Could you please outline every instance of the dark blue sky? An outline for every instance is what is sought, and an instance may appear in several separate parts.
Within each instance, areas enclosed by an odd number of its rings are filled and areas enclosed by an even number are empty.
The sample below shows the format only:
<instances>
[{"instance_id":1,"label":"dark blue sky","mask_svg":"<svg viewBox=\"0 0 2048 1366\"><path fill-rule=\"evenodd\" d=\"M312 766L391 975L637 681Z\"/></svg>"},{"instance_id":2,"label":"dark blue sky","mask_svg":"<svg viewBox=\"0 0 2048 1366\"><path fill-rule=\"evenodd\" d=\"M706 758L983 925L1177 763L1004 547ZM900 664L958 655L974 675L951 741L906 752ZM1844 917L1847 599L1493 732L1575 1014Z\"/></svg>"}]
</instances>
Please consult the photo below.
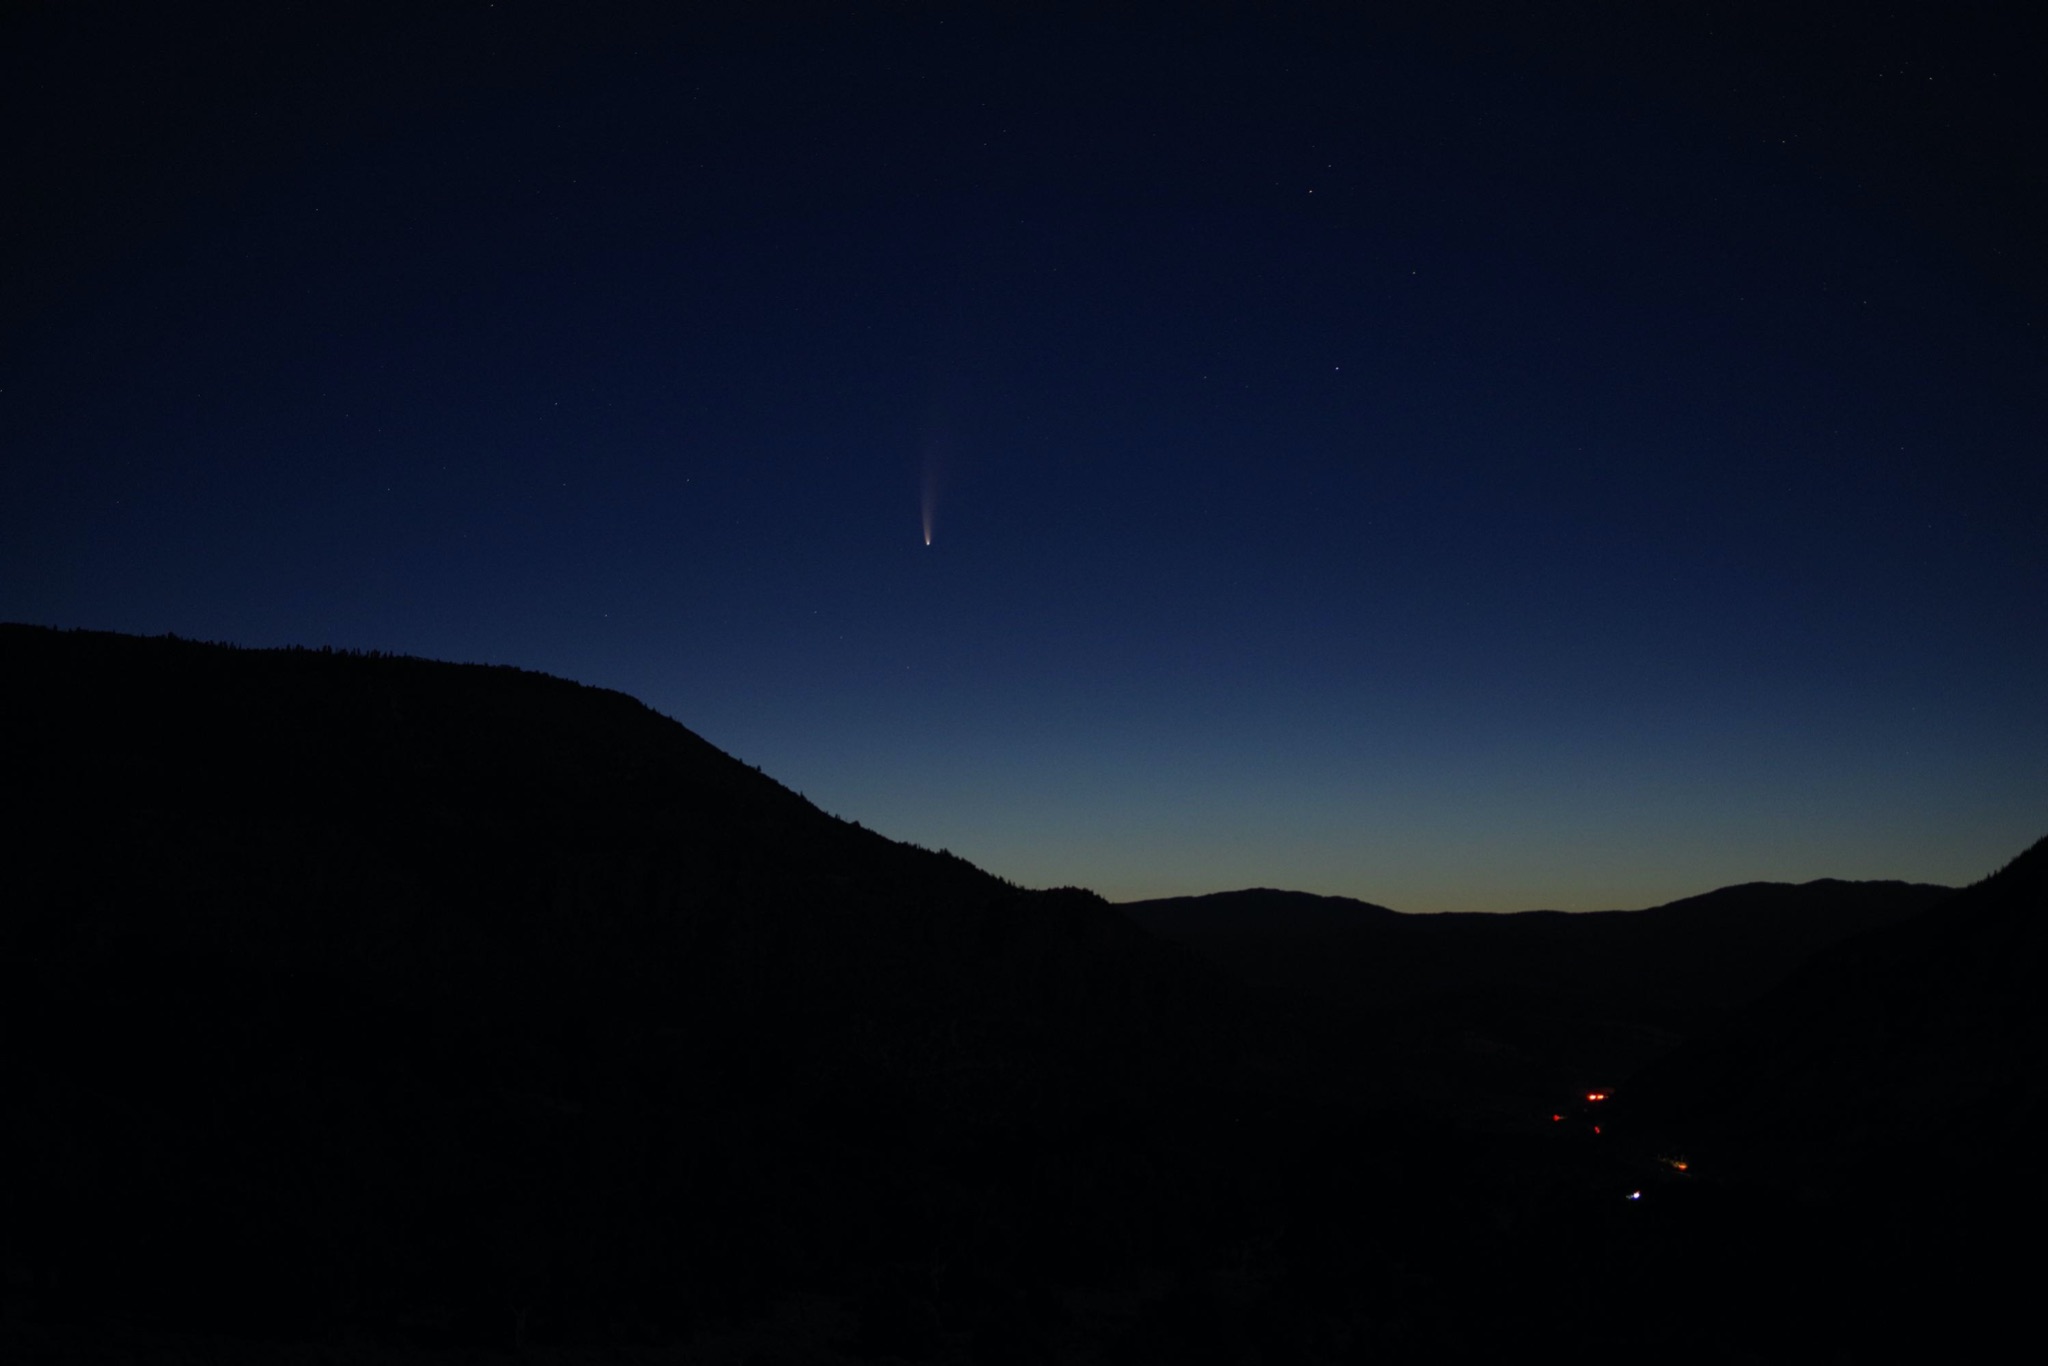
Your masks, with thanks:
<instances>
[{"instance_id":1,"label":"dark blue sky","mask_svg":"<svg viewBox=\"0 0 2048 1366\"><path fill-rule=\"evenodd\" d=\"M2039 34L2014 14L1944 18L1934 6L1438 6L1413 21L1358 7L798 7L570 7L502 2L394 7L27 5L0 44L8 203L0 212L0 618L266 644L327 643L517 664L629 691L835 812L1031 884L1083 883L1116 899L1263 884L1345 893L1411 910L1637 906L1749 878L1974 879L2048 829L2048 426Z\"/></svg>"}]
</instances>

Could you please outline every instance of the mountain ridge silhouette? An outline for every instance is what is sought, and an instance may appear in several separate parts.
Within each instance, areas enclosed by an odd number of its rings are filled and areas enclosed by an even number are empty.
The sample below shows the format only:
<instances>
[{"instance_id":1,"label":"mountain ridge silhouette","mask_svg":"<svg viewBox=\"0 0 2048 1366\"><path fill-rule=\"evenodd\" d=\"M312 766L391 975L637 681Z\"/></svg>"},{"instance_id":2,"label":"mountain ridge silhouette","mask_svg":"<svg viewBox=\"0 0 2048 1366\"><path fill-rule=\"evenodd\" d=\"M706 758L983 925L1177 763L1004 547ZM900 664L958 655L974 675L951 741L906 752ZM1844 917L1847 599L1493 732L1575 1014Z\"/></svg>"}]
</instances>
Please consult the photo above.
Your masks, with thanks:
<instances>
[{"instance_id":1,"label":"mountain ridge silhouette","mask_svg":"<svg viewBox=\"0 0 2048 1366\"><path fill-rule=\"evenodd\" d=\"M244 651L182 641L1 627L10 702L5 819L14 837L0 919L7 1060L29 1115L7 1138L27 1297L81 1313L80 1293L169 1324L372 1322L394 1331L489 1335L529 1293L558 1324L666 1302L644 1282L657 1266L711 1287L677 1310L686 1322L738 1311L760 1288L879 1259L903 1230L879 1212L932 1182L902 1165L926 1145L957 1152L980 1132L1146 1131L1223 1078L1253 1094L1263 1073L1228 980L1075 889L1026 893L946 853L917 849L837 819L625 696L514 670L315 651ZM572 1278L548 1269L600 1235ZM661 1133L661 1156L632 1156Z\"/></svg>"},{"instance_id":2,"label":"mountain ridge silhouette","mask_svg":"<svg viewBox=\"0 0 2048 1366\"><path fill-rule=\"evenodd\" d=\"M1901 1164L1912 1149L1941 1154L1938 1165L1983 1173L2021 1161L2044 1117L2043 1070L2048 1067L2048 1011L2037 988L2048 961L2048 838L2043 838L1988 876L1921 912L1844 940L1817 955L1719 1031L1652 1065L1631 1090L1632 1107L1693 1134L1701 1147L1751 1175L1798 1184L1813 1192L1838 1192Z\"/></svg>"},{"instance_id":3,"label":"mountain ridge silhouette","mask_svg":"<svg viewBox=\"0 0 2048 1366\"><path fill-rule=\"evenodd\" d=\"M1802 884L1742 883L1639 911L1404 914L1366 903L1258 890L1121 904L1119 908L1146 929L1184 945L1260 989L1322 1002L1328 1032L1360 1041L1395 1036L1408 1059L1401 1070L1441 1080L1467 1074L1467 1088L1503 1088L1495 1104L1527 1109L1541 1093L1611 1087L1682 1041L1710 1032L1821 948L1940 904L1955 890L1934 885L1821 879ZM1514 1076L1487 1082L1495 1063L1470 1053L1511 1056Z\"/></svg>"},{"instance_id":4,"label":"mountain ridge silhouette","mask_svg":"<svg viewBox=\"0 0 2048 1366\"><path fill-rule=\"evenodd\" d=\"M1244 935L1221 957L1080 889L1029 890L821 810L621 693L488 665L0 626L0 1075L14 1116L0 1129L0 1345L17 1358L190 1360L192 1342L318 1343L348 1360L517 1354L539 1346L566 1360L1493 1360L1532 1341L1577 1340L1585 1303L1600 1302L1602 1342L1619 1355L1727 1357L1779 1332L1784 1359L1900 1335L1841 1323L1866 1303L1905 1301L1922 1256L1867 1235L1886 1161L1917 1162L1904 1207L1927 1228L1944 1148L1877 1143L1881 1158L1814 1208L1765 1192L1799 1165L1747 1132L1679 1048L1619 1096L1613 1136L1549 1121L1575 1069L1657 1054L1772 1016L1725 960L1802 902L1815 924L1894 916L1784 983L1857 977L1869 945L1908 986L1932 961L1930 1001L2012 993L1982 1019L2012 1022L2036 932L2040 846L1979 887L1950 895L1898 883L1728 887L1645 913L1413 916L1250 890L1202 901L1223 927L1259 902L1295 907L1321 959L1353 962L1365 1004L1264 977ZM1628 1127L1698 1139L1728 1173L1695 1181L1656 1165ZM1764 1105L1774 1033L1735 1063L1735 1107ZM1671 1313L1660 1285L1685 1282L1715 1301L1709 1323ZM2035 1056L2026 1040L1983 1059L1991 1083ZM1845 1270L1797 1279L1800 1261L1837 1257Z\"/></svg>"}]
</instances>

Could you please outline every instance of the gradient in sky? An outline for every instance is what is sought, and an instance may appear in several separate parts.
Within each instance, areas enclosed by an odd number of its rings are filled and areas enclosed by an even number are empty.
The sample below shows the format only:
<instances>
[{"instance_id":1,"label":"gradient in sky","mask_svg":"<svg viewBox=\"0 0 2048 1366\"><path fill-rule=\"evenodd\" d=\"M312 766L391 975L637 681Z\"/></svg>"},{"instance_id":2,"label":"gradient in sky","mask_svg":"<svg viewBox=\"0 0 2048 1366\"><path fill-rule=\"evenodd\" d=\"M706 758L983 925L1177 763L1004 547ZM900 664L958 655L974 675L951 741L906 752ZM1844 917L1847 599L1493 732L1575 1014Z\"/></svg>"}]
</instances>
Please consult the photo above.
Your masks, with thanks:
<instances>
[{"instance_id":1,"label":"gradient in sky","mask_svg":"<svg viewBox=\"0 0 2048 1366\"><path fill-rule=\"evenodd\" d=\"M2045 126L2036 20L1908 6L1432 7L1424 20L1347 7L569 6L499 2L391 7L25 6L0 42L8 206L0 220L0 618L261 644L326 643L522 665L630 692L835 812L1031 885L1082 883L1118 899L1274 884L1425 910L1642 906L1734 881L1826 877L1970 881L2048 829L2048 421L2043 386L2048 220L2030 138Z\"/></svg>"}]
</instances>

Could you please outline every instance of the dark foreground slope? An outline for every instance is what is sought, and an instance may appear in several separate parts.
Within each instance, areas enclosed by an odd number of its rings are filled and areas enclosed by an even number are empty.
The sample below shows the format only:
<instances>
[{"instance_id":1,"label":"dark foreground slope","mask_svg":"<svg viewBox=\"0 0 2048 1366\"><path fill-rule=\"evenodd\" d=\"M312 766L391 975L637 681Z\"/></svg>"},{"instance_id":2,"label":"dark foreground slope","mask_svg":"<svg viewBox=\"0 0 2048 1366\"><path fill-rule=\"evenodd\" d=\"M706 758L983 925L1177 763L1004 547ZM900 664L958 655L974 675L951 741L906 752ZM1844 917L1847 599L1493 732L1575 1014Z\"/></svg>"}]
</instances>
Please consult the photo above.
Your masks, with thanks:
<instances>
[{"instance_id":1,"label":"dark foreground slope","mask_svg":"<svg viewBox=\"0 0 2048 1366\"><path fill-rule=\"evenodd\" d=\"M2048 1210L2048 1189L2037 1160L2048 1068L2048 1001L2041 988L2048 952L2048 841L2044 839L1997 873L1914 917L1852 938L1820 955L1717 1032L1644 1069L1604 1116L1620 1143L1635 1153L1685 1153L1690 1177L1656 1193L1673 1207L1656 1231L1650 1264L1687 1272L1700 1284L1726 1279L1703 1251L1724 1252L1746 1228L1756 1271L1801 1291L1800 1299L1839 1324L1833 1342L1864 1360L1900 1359L1913 1354L1990 1360L2030 1330L2039 1283L2033 1246Z\"/></svg>"},{"instance_id":2,"label":"dark foreground slope","mask_svg":"<svg viewBox=\"0 0 2048 1366\"><path fill-rule=\"evenodd\" d=\"M1326 1003L1328 1026L1438 1082L1435 1095L1479 1112L1527 1110L1555 1093L1614 1087L1650 1060L1717 1028L1816 953L1856 934L1915 915L1954 894L1951 888L1919 884L1822 880L1800 885L1751 882L1636 912L1406 915L1360 901L1262 889L1119 905L1136 922L1258 985Z\"/></svg>"},{"instance_id":3,"label":"dark foreground slope","mask_svg":"<svg viewBox=\"0 0 2048 1366\"><path fill-rule=\"evenodd\" d=\"M244 652L186 642L0 628L7 850L0 876L0 1028L10 1115L1 1162L9 1301L38 1313L302 1333L353 1325L412 1335L592 1334L639 1322L666 1334L756 1311L787 1286L854 1283L863 1267L934 1260L984 1238L1046 1275L1080 1277L1159 1259L1177 1216L1165 1195L1204 1162L1198 1134L1163 1183L1146 1174L1158 1125L1200 1113L1218 1088L1240 1102L1260 1084L1228 989L1084 893L1022 893L952 857L899 844L832 817L628 698L518 671L311 652ZM1037 1145L1114 1151L1073 1171L1047 1169Z\"/></svg>"},{"instance_id":4,"label":"dark foreground slope","mask_svg":"<svg viewBox=\"0 0 2048 1366\"><path fill-rule=\"evenodd\" d=\"M18 1358L114 1352L166 1360L159 1333L366 1345L363 1352L525 1347L714 1359L736 1332L810 1360L1346 1360L1365 1337L1428 1357L1474 1338L1451 1286L1495 1254L1479 1238L1519 1176L1422 1115L1371 1113L1363 1087L1225 978L1082 892L1024 893L949 856L894 843L823 812L628 698L514 670L0 627L6 850L0 866L0 1065L10 1120L0 1134L0 1341Z\"/></svg>"},{"instance_id":5,"label":"dark foreground slope","mask_svg":"<svg viewBox=\"0 0 2048 1366\"><path fill-rule=\"evenodd\" d=\"M1332 1047L1241 985L1082 892L1032 893L833 818L628 698L511 670L0 627L5 849L0 876L0 1352L13 1360L491 1360L1307 1363L1485 1360L1559 1349L1589 1360L1883 1359L1892 1325L1843 1323L1846 1309L1895 1301L1926 1259L1864 1257L1853 1274L1813 1274L1863 1241L1746 1187L1680 1181L1640 1152L1567 1124L1536 1138L1462 1131L1389 1096L1366 1051Z\"/></svg>"},{"instance_id":6,"label":"dark foreground slope","mask_svg":"<svg viewBox=\"0 0 2048 1366\"><path fill-rule=\"evenodd\" d=\"M1827 1198L1908 1184L1906 1176L1940 1173L1934 1187L1981 1192L1971 1203L2041 1207L2042 1179L2035 1161L2048 1085L2048 841L2043 839L1996 873L1919 916L1850 940L1817 958L1722 1031L1651 1067L1630 1090L1630 1111L1677 1134L1731 1175Z\"/></svg>"}]
</instances>

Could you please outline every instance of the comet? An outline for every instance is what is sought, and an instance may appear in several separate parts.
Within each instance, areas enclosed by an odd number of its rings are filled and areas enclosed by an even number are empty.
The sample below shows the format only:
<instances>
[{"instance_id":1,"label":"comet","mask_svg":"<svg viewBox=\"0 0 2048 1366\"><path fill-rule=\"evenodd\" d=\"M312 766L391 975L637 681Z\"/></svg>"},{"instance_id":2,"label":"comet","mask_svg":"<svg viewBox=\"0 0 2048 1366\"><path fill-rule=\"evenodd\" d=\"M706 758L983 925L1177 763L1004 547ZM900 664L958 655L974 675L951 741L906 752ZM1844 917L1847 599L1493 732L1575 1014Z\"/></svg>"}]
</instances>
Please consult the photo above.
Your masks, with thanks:
<instances>
[{"instance_id":1,"label":"comet","mask_svg":"<svg viewBox=\"0 0 2048 1366\"><path fill-rule=\"evenodd\" d=\"M921 530L925 547L931 547L935 542L937 514L942 488L948 483L956 450L955 419L962 400L957 376L950 380L942 374L936 380L923 413L919 434Z\"/></svg>"},{"instance_id":2,"label":"comet","mask_svg":"<svg viewBox=\"0 0 2048 1366\"><path fill-rule=\"evenodd\" d=\"M933 543L936 509L943 457L943 433L936 432L927 437L923 454L921 490L921 525L924 544L929 548Z\"/></svg>"}]
</instances>

